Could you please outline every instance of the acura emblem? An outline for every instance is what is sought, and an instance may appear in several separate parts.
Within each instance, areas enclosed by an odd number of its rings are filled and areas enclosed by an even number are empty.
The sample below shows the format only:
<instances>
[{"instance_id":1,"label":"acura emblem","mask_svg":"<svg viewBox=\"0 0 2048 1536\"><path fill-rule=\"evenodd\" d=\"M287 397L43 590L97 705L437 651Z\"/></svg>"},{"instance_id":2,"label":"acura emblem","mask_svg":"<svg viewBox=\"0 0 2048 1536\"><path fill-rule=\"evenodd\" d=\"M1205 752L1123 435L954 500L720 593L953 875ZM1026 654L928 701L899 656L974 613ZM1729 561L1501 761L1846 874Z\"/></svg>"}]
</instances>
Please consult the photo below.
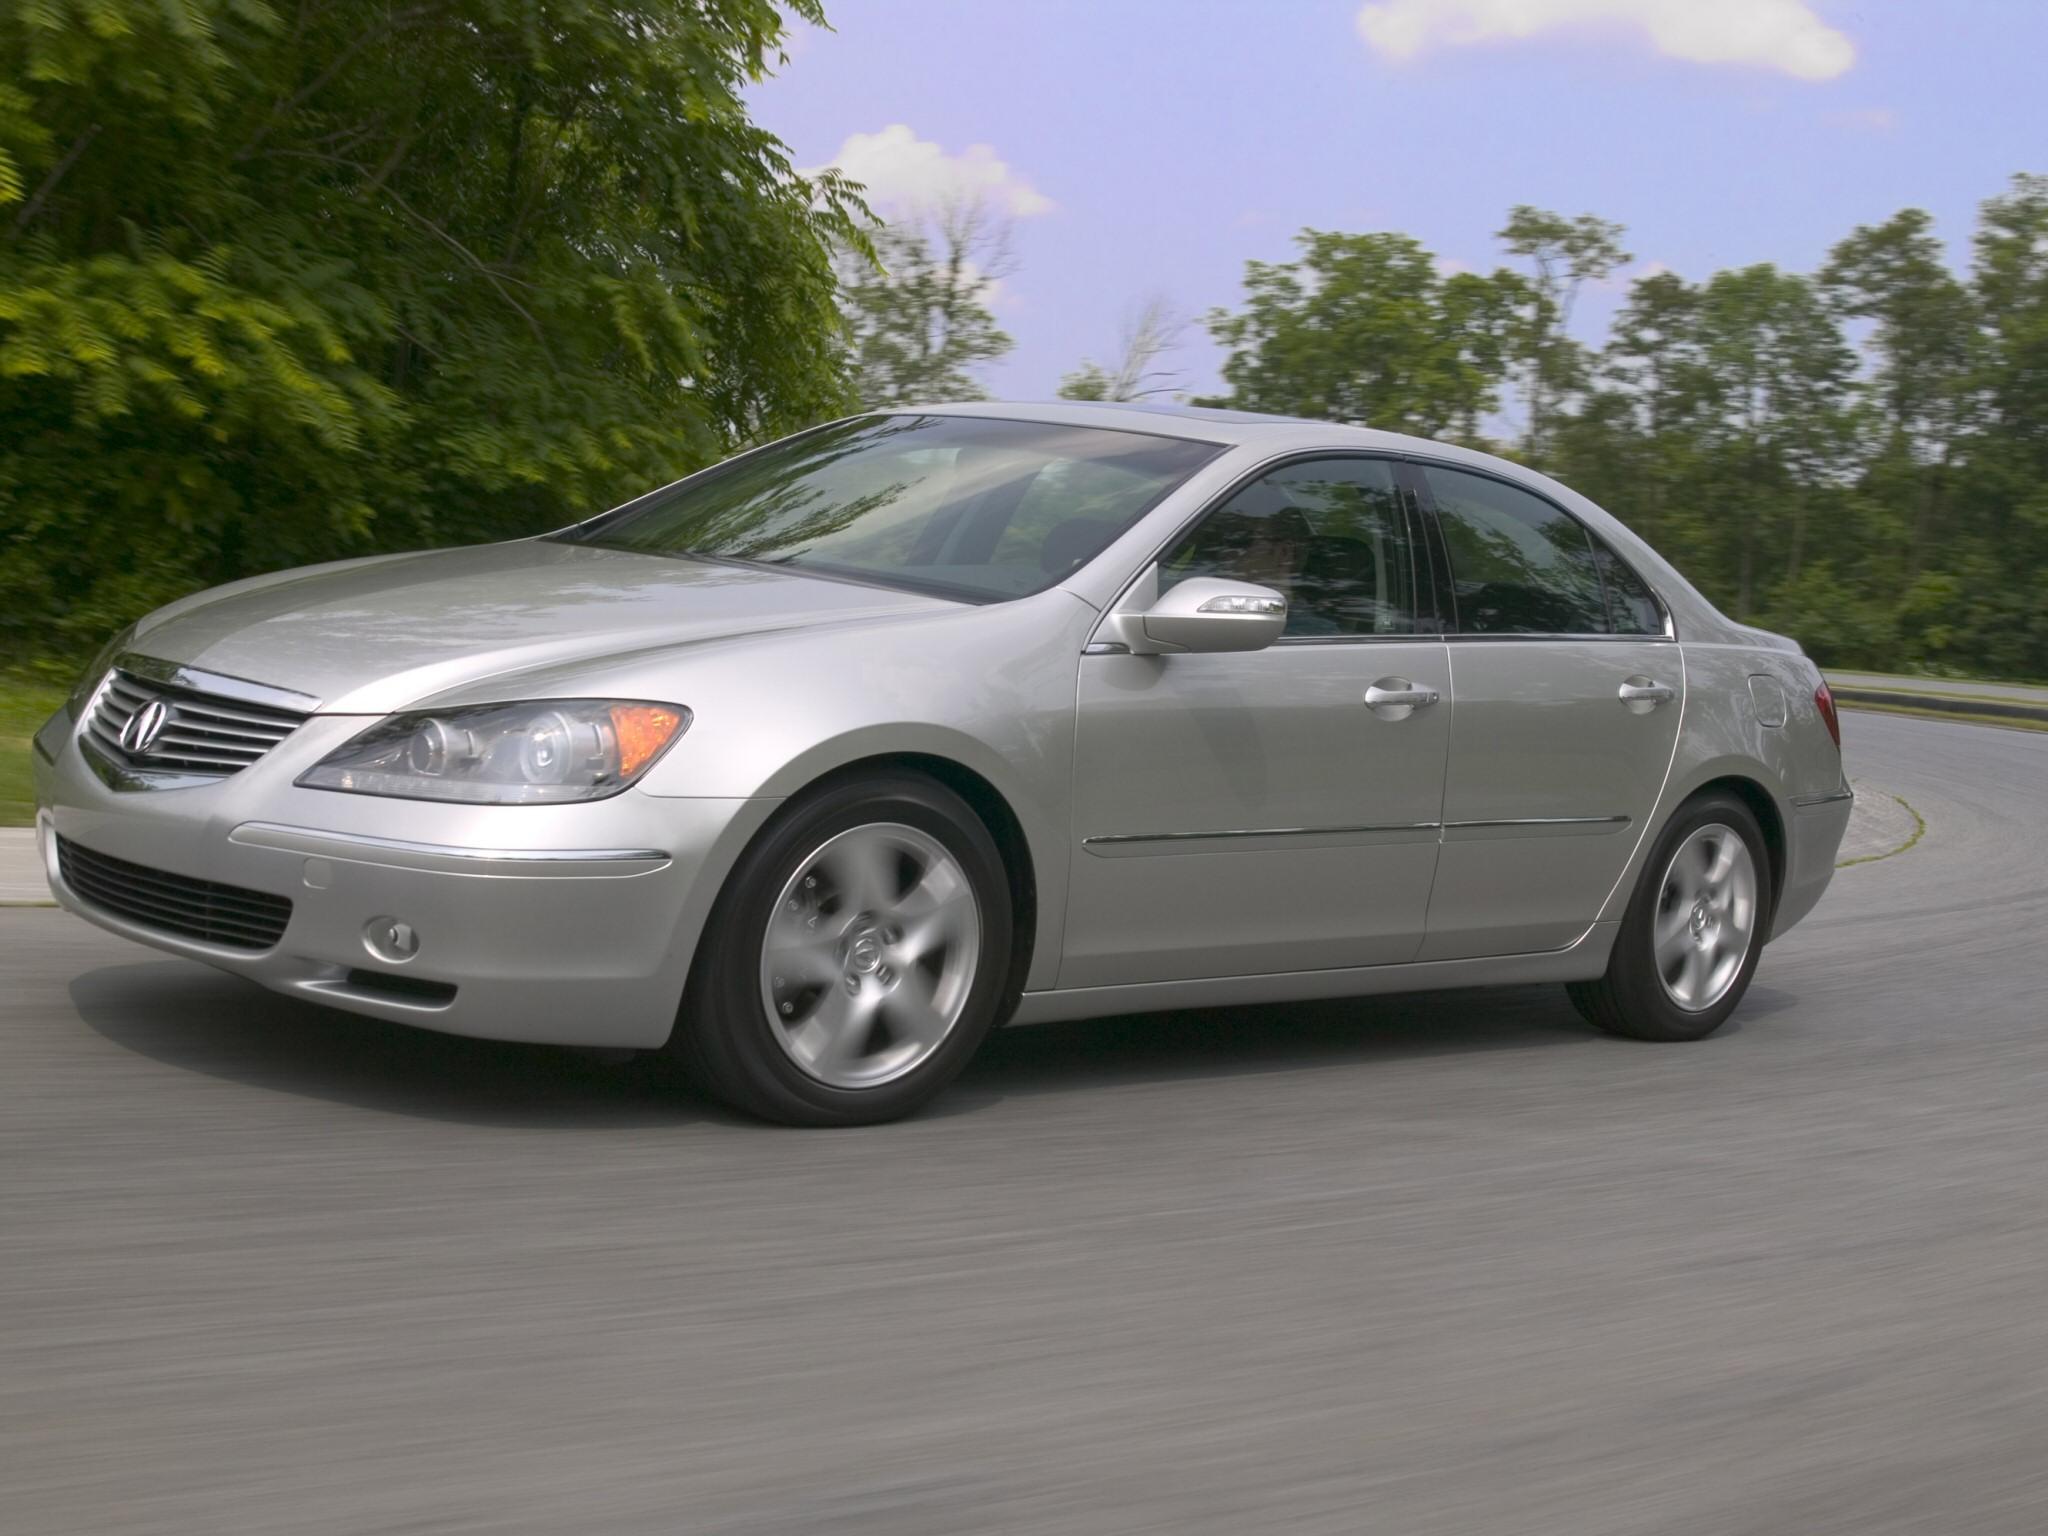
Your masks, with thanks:
<instances>
[{"instance_id":1,"label":"acura emblem","mask_svg":"<svg viewBox=\"0 0 2048 1536\"><path fill-rule=\"evenodd\" d=\"M164 730L169 714L166 704L160 700L152 700L141 707L130 717L120 732L119 741L123 749L131 755L139 756L149 753Z\"/></svg>"}]
</instances>

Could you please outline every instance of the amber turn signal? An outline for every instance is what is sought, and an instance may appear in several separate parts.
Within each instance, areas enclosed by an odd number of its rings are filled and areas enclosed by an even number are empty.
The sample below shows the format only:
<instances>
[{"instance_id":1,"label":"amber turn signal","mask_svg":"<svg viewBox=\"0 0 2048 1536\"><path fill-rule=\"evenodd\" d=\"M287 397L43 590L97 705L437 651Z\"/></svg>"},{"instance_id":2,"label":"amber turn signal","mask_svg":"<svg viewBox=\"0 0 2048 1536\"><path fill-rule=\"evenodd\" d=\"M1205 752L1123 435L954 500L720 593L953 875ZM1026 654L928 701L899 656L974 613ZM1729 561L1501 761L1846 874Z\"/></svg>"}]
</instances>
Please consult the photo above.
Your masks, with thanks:
<instances>
[{"instance_id":1,"label":"amber turn signal","mask_svg":"<svg viewBox=\"0 0 2048 1536\"><path fill-rule=\"evenodd\" d=\"M630 779L671 741L683 723L681 711L661 705L620 703L611 705L610 714L617 742L620 778Z\"/></svg>"}]
</instances>

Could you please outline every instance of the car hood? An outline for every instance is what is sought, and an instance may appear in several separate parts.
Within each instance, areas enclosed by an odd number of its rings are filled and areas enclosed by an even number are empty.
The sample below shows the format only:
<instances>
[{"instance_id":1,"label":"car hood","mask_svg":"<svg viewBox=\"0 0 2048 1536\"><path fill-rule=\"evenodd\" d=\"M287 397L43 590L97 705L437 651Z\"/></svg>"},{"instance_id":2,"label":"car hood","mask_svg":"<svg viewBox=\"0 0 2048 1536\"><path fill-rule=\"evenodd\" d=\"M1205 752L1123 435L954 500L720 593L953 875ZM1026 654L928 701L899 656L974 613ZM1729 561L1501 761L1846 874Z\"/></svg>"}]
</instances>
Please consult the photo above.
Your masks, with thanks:
<instances>
[{"instance_id":1,"label":"car hood","mask_svg":"<svg viewBox=\"0 0 2048 1536\"><path fill-rule=\"evenodd\" d=\"M921 612L958 611L956 602L760 568L530 540L377 559L285 573L200 594L164 609L140 626L132 648L150 657L310 694L326 713L383 713L422 698L533 667L616 657L760 632L836 624Z\"/></svg>"}]
</instances>

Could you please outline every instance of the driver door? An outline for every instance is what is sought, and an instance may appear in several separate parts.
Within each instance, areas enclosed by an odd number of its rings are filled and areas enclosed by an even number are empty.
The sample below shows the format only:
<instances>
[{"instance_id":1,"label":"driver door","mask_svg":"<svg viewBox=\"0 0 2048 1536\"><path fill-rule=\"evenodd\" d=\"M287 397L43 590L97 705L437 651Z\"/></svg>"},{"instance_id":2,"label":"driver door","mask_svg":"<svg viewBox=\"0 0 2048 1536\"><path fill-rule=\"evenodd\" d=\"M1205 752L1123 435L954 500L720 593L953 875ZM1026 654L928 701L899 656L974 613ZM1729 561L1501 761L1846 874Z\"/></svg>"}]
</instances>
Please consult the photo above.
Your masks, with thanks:
<instances>
[{"instance_id":1,"label":"driver door","mask_svg":"<svg viewBox=\"0 0 2048 1536\"><path fill-rule=\"evenodd\" d=\"M1386 460L1339 456L1290 464L1261 477L1209 513L1157 567L1161 589L1192 576L1225 576L1275 587L1291 599L1288 633L1264 651L1224 654L1084 654L1079 674L1072 884L1059 986L1083 987L1387 964L1413 959L1421 946L1436 863L1452 708L1448 651L1436 628L1427 580L1417 569L1410 503ZM1437 695L1432 703L1368 706L1368 688Z\"/></svg>"}]
</instances>

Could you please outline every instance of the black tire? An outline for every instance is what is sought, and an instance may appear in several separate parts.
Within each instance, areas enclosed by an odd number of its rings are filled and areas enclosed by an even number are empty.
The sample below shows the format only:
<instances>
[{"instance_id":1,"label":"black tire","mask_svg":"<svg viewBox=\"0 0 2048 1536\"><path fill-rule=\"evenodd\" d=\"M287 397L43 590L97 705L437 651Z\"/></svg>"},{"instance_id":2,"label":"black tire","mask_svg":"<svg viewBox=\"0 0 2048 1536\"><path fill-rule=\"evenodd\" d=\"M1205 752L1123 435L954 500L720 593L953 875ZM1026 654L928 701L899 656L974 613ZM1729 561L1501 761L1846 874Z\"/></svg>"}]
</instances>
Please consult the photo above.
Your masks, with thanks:
<instances>
[{"instance_id":1,"label":"black tire","mask_svg":"<svg viewBox=\"0 0 2048 1536\"><path fill-rule=\"evenodd\" d=\"M992 1025L1003 997L1013 938L1009 887L1000 853L984 824L960 797L934 781L912 772L877 772L829 784L790 804L752 843L731 873L700 943L669 1048L701 1086L733 1106L770 1121L797 1126L848 1126L881 1123L912 1113L942 1091L971 1058ZM954 998L964 995L957 1017L934 1048L901 1074L868 1086L842 1086L821 1080L799 1062L787 1030L770 1015L764 980L764 945L789 887L833 839L892 828L909 827L940 845L964 875L973 897L974 954L953 977ZM829 987L797 992L822 1004ZM828 926L846 915L819 909ZM878 978L891 978L888 966L877 966Z\"/></svg>"},{"instance_id":2,"label":"black tire","mask_svg":"<svg viewBox=\"0 0 2048 1536\"><path fill-rule=\"evenodd\" d=\"M1603 977L1569 984L1567 990L1576 1008L1591 1023L1609 1034L1653 1042L1697 1041L1715 1032L1738 1006L1752 978L1769 932L1775 895L1766 845L1755 815L1739 797L1724 791L1710 791L1685 802L1664 829L1643 867ZM1704 1007L1681 1007L1660 966L1656 939L1661 914L1668 922L1677 915L1682 878L1672 867L1680 848L1713 847L1714 828L1738 838L1749 858L1754 894L1747 948L1737 969Z\"/></svg>"}]
</instances>

